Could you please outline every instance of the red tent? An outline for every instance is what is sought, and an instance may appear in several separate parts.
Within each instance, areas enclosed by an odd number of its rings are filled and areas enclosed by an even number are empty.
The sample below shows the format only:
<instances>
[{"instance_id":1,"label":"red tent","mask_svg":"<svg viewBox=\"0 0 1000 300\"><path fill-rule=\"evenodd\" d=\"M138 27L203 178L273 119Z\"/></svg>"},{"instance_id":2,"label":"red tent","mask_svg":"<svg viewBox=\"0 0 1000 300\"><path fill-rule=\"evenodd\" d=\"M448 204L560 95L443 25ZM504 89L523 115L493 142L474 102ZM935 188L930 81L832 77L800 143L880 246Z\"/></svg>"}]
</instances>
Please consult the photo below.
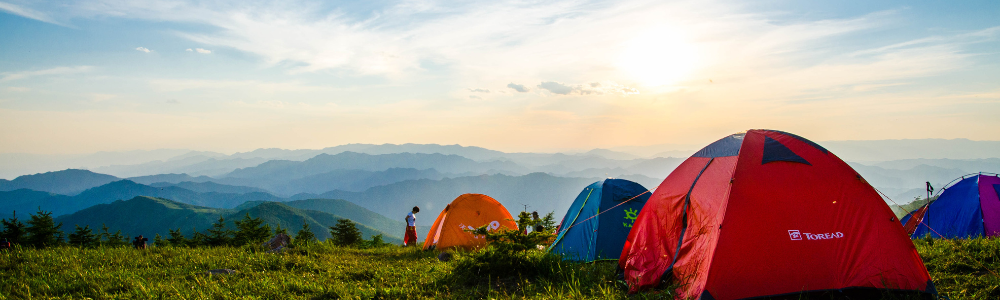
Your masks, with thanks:
<instances>
[{"instance_id":1,"label":"red tent","mask_svg":"<svg viewBox=\"0 0 1000 300\"><path fill-rule=\"evenodd\" d=\"M721 139L700 150L674 170L655 191L639 215L628 237L618 263L632 291L656 287L664 283L678 284L677 299L732 299L810 295L867 297L893 292L915 293L929 296L937 293L918 253L891 210L877 193L858 173L837 157L819 145L793 134L768 130L752 130Z\"/></svg>"}]
</instances>

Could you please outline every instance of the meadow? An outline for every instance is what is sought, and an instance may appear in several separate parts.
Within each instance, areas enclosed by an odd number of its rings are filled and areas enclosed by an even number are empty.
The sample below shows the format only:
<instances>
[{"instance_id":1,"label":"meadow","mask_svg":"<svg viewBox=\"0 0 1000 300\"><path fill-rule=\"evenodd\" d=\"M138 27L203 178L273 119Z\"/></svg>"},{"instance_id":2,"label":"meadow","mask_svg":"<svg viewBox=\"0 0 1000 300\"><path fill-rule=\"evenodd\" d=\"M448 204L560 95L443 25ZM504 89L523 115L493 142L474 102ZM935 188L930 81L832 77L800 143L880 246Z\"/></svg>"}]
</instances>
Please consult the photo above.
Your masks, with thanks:
<instances>
[{"instance_id":1,"label":"meadow","mask_svg":"<svg viewBox=\"0 0 1000 300\"><path fill-rule=\"evenodd\" d=\"M505 259L492 248L476 253L459 253L449 262L438 261L437 252L393 246L364 249L336 246L331 243L321 242L289 249L282 253L269 253L255 246L231 247L154 247L144 250L120 247L79 248L66 246L43 249L17 248L0 253L0 299L349 299L669 299L671 295L664 291L628 295L614 276L614 262L582 263L563 262L539 251L521 252L522 257ZM1000 239L946 240L918 240L914 241L940 293L952 299L1000 299L1000 279L994 272L1000 269ZM205 272L214 269L235 269L233 274L210 275ZM522 269L518 276L506 271Z\"/></svg>"}]
</instances>

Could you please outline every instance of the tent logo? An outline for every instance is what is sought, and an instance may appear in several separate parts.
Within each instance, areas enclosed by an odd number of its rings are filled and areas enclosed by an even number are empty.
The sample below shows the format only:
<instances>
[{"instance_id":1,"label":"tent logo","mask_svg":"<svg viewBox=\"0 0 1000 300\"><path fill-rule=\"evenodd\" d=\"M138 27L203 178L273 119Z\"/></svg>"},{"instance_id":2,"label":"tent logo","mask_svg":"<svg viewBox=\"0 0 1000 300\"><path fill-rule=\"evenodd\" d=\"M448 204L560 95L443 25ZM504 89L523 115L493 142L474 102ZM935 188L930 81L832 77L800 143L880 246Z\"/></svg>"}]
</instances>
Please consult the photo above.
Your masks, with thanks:
<instances>
[{"instance_id":1,"label":"tent logo","mask_svg":"<svg viewBox=\"0 0 1000 300\"><path fill-rule=\"evenodd\" d=\"M630 220L630 222L626 221L627 222L623 223L624 227L629 228L633 227L634 223L635 222L637 218L638 210L632 209L626 209L624 210L625 214L625 218L626 220Z\"/></svg>"},{"instance_id":2,"label":"tent logo","mask_svg":"<svg viewBox=\"0 0 1000 300\"><path fill-rule=\"evenodd\" d=\"M788 230L788 233L791 240L803 240L803 235L806 240L815 240L836 239L842 238L845 236L843 232L825 233L820 234L806 233L802 233L798 230Z\"/></svg>"}]
</instances>

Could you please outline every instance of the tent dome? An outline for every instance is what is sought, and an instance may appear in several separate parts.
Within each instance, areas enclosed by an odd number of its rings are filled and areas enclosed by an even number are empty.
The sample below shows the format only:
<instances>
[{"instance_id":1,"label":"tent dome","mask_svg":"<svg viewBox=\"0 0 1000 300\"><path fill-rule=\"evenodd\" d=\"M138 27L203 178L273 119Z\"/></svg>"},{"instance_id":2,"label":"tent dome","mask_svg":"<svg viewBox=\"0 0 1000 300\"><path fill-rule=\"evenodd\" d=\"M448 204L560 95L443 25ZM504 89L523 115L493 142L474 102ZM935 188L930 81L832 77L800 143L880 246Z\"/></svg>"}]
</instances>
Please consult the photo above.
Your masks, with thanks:
<instances>
[{"instance_id":1,"label":"tent dome","mask_svg":"<svg viewBox=\"0 0 1000 300\"><path fill-rule=\"evenodd\" d=\"M937 199L917 209L903 217L901 221L908 234L913 238L923 237L929 234L936 238L967 238L1000 236L1000 182L1000 178L995 174L980 173L964 176L957 183L945 187Z\"/></svg>"},{"instance_id":2,"label":"tent dome","mask_svg":"<svg viewBox=\"0 0 1000 300\"><path fill-rule=\"evenodd\" d=\"M649 191L638 183L621 179L606 179L594 183L584 188L571 205L560 224L560 231L553 243L549 248L550 252L562 255L565 260L590 261L610 259L618 259L627 236L644 204L650 195Z\"/></svg>"},{"instance_id":3,"label":"tent dome","mask_svg":"<svg viewBox=\"0 0 1000 300\"><path fill-rule=\"evenodd\" d=\"M643 209L629 235L618 263L632 291L655 287L665 282L677 283L677 299L729 299L814 296L826 297L880 298L886 293L915 293L928 296L937 294L920 257L892 212L875 190L852 168L820 145L796 135L773 130L752 130L723 138L700 150L677 167L657 188Z\"/></svg>"},{"instance_id":4,"label":"tent dome","mask_svg":"<svg viewBox=\"0 0 1000 300\"><path fill-rule=\"evenodd\" d=\"M439 215L433 224L425 239L423 250L433 249L442 250L453 248L462 248L468 250L473 250L483 246L487 243L484 238L465 231L465 229L474 229L486 225L492 230L503 228L514 230L518 228L512 217L505 207L496 200L488 196L480 194L463 194L451 202Z\"/></svg>"}]
</instances>

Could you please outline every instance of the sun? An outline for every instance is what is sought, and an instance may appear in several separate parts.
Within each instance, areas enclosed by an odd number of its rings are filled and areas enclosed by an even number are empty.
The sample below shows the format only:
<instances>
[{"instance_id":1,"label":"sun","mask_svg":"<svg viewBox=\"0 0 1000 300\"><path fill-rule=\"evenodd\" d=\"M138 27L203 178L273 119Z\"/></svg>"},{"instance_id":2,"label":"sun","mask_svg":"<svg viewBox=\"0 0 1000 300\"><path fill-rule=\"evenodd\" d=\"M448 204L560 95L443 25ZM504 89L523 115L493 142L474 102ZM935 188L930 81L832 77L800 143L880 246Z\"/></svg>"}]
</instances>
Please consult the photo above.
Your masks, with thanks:
<instances>
[{"instance_id":1,"label":"sun","mask_svg":"<svg viewBox=\"0 0 1000 300\"><path fill-rule=\"evenodd\" d=\"M624 49L618 61L619 68L634 80L648 86L658 86L675 84L682 80L695 69L699 59L697 47L690 43L681 32L669 27L657 27L641 33L626 43Z\"/></svg>"}]
</instances>

